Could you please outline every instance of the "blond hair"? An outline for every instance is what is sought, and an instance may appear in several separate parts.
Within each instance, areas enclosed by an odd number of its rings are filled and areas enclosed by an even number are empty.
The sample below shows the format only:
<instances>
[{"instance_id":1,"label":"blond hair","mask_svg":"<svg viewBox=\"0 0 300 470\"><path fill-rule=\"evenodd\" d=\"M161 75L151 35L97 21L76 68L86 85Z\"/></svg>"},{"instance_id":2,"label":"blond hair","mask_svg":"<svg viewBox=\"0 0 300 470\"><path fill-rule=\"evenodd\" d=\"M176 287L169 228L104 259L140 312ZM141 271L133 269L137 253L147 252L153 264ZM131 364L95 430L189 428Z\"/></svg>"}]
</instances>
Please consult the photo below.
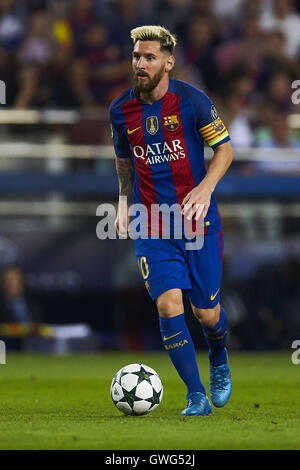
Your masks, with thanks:
<instances>
[{"instance_id":1,"label":"blond hair","mask_svg":"<svg viewBox=\"0 0 300 470\"><path fill-rule=\"evenodd\" d=\"M172 54L173 54L177 42L176 38L170 31L163 27L158 25L148 25L144 26L138 27L131 30L131 36L134 46L137 41L159 41L161 46L161 51L167 51Z\"/></svg>"}]
</instances>

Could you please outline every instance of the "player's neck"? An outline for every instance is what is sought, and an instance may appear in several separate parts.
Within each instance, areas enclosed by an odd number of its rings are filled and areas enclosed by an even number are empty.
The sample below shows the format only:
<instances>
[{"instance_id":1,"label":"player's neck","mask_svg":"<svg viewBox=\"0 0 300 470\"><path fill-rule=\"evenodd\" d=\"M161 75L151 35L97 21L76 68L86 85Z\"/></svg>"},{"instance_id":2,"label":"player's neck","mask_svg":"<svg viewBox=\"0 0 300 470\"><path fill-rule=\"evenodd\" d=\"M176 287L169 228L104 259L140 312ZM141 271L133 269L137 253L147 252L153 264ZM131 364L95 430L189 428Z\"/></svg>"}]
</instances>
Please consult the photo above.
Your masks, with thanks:
<instances>
[{"instance_id":1,"label":"player's neck","mask_svg":"<svg viewBox=\"0 0 300 470\"><path fill-rule=\"evenodd\" d=\"M147 93L143 93L143 92L139 94L139 99L145 103L150 104L152 104L159 100L167 93L169 86L169 76L165 76L159 83L151 92Z\"/></svg>"}]
</instances>

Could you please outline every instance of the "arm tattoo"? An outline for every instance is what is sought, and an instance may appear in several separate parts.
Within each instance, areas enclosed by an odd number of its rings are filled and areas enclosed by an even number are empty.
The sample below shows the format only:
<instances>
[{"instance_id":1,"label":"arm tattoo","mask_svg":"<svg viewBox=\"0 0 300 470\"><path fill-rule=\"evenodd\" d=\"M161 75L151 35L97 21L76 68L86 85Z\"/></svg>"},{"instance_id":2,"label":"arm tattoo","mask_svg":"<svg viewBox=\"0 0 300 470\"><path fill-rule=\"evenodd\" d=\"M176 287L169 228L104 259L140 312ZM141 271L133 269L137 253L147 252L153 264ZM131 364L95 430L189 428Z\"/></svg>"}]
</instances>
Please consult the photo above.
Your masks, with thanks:
<instances>
[{"instance_id":1,"label":"arm tattoo","mask_svg":"<svg viewBox=\"0 0 300 470\"><path fill-rule=\"evenodd\" d=\"M134 179L134 170L133 163L131 158L116 158L116 169L118 177L119 183L119 196L126 196L129 203L131 202L133 189Z\"/></svg>"}]
</instances>

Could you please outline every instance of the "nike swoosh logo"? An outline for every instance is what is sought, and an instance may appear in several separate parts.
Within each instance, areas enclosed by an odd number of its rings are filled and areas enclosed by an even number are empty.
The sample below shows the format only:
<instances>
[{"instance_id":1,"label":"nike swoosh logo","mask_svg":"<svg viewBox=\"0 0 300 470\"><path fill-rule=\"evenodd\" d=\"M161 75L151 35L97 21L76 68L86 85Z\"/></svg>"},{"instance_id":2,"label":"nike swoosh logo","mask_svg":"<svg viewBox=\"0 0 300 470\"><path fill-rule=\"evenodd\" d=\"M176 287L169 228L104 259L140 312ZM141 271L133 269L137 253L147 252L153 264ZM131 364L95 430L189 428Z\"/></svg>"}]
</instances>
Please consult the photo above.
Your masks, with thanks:
<instances>
[{"instance_id":1,"label":"nike swoosh logo","mask_svg":"<svg viewBox=\"0 0 300 470\"><path fill-rule=\"evenodd\" d=\"M136 128L131 130L129 129L127 129L127 131L128 135L129 135L140 129L142 126L140 126Z\"/></svg>"},{"instance_id":2,"label":"nike swoosh logo","mask_svg":"<svg viewBox=\"0 0 300 470\"><path fill-rule=\"evenodd\" d=\"M211 295L210 300L213 301L218 293L219 291L219 290L213 295Z\"/></svg>"},{"instance_id":3,"label":"nike swoosh logo","mask_svg":"<svg viewBox=\"0 0 300 470\"><path fill-rule=\"evenodd\" d=\"M163 341L166 341L174 337L175 337L181 333L183 332L181 331L171 336L167 337L164 336Z\"/></svg>"}]
</instances>

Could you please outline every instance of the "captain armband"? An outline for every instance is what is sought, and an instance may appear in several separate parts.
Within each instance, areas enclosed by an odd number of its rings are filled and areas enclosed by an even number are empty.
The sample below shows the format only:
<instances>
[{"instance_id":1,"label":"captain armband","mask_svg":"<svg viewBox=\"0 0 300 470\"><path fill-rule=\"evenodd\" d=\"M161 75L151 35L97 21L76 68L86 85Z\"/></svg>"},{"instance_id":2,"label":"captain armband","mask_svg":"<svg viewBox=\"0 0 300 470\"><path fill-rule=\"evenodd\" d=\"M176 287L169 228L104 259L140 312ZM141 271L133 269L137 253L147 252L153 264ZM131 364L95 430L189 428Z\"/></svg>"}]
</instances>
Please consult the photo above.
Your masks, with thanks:
<instances>
[{"instance_id":1,"label":"captain armband","mask_svg":"<svg viewBox=\"0 0 300 470\"><path fill-rule=\"evenodd\" d=\"M199 129L199 132L205 142L211 147L217 144L227 137L229 137L229 135L226 127L220 118L221 117L219 117L209 124Z\"/></svg>"}]
</instances>

